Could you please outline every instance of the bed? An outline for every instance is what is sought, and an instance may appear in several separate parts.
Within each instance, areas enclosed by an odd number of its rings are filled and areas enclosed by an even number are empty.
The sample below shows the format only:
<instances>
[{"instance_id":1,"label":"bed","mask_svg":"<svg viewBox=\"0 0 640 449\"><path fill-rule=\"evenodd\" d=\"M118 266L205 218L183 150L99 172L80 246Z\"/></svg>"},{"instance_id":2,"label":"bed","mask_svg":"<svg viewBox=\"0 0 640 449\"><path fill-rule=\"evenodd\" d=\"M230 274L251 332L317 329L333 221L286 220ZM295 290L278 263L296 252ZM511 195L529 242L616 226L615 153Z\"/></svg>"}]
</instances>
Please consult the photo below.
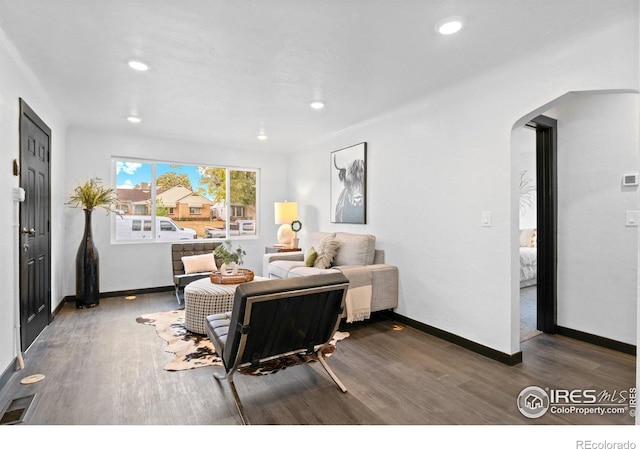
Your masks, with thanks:
<instances>
[{"instance_id":1,"label":"bed","mask_svg":"<svg viewBox=\"0 0 640 449\"><path fill-rule=\"evenodd\" d=\"M520 288L536 285L537 283L537 237L536 229L520 229Z\"/></svg>"}]
</instances>

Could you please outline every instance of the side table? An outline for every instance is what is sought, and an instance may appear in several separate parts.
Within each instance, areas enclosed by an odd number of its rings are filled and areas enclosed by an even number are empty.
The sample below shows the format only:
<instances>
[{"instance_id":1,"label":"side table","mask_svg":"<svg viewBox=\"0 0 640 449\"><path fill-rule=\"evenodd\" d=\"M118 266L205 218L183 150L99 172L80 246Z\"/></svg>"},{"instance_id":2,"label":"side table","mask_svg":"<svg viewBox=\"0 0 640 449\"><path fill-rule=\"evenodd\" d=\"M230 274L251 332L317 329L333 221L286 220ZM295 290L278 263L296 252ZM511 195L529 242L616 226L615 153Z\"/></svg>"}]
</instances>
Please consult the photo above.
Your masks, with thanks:
<instances>
[{"instance_id":1,"label":"side table","mask_svg":"<svg viewBox=\"0 0 640 449\"><path fill-rule=\"evenodd\" d=\"M273 253L294 252L301 251L301 249L299 248L289 248L269 247L265 247L265 254Z\"/></svg>"}]
</instances>

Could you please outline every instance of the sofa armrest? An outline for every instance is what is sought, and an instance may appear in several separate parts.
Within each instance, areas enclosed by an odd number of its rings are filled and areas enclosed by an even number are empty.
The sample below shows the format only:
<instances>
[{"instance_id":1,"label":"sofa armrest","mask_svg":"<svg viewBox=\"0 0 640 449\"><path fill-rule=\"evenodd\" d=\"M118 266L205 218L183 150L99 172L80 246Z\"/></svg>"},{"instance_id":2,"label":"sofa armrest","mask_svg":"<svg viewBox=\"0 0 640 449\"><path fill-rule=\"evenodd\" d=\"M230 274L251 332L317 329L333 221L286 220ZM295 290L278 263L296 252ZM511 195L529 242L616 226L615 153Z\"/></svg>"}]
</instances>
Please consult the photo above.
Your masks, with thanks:
<instances>
[{"instance_id":1,"label":"sofa armrest","mask_svg":"<svg viewBox=\"0 0 640 449\"><path fill-rule=\"evenodd\" d=\"M302 261L304 260L304 253L301 251L294 252L270 253L263 255L263 266L262 275L265 276L268 271L268 265L273 261L279 260Z\"/></svg>"},{"instance_id":2,"label":"sofa armrest","mask_svg":"<svg viewBox=\"0 0 640 449\"><path fill-rule=\"evenodd\" d=\"M396 308L398 305L398 267L387 264L375 264L368 267L372 270L372 303L371 307L372 311L386 310Z\"/></svg>"}]
</instances>

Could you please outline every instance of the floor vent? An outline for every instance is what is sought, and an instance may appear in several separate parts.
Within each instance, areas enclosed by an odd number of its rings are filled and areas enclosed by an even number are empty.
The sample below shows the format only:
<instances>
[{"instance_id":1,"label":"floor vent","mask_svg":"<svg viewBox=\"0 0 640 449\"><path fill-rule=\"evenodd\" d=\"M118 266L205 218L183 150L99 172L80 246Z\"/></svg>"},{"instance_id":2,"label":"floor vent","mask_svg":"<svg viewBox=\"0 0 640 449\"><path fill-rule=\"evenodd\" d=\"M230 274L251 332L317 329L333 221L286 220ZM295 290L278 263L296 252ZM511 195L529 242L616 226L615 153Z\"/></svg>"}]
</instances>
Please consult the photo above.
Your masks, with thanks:
<instances>
[{"instance_id":1,"label":"floor vent","mask_svg":"<svg viewBox=\"0 0 640 449\"><path fill-rule=\"evenodd\" d=\"M36 394L11 400L2 412L0 416L0 425L4 425L17 424L21 423Z\"/></svg>"}]
</instances>

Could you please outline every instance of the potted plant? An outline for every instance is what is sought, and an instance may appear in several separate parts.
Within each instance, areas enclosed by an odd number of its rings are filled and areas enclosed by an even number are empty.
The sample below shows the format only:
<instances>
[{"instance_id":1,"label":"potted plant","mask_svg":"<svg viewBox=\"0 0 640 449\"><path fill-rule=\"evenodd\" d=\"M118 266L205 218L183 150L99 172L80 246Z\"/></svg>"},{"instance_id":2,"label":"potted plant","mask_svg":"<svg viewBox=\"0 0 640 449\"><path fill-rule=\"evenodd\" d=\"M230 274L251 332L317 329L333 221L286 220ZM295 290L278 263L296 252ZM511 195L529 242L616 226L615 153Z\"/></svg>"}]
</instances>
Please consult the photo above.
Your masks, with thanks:
<instances>
[{"instance_id":1,"label":"potted plant","mask_svg":"<svg viewBox=\"0 0 640 449\"><path fill-rule=\"evenodd\" d=\"M220 271L222 275L228 274L228 269L232 270L231 274L237 274L237 266L243 264L243 257L247 253L239 246L234 250L231 240L226 240L225 242L214 249L214 256L219 258L223 261Z\"/></svg>"},{"instance_id":2,"label":"potted plant","mask_svg":"<svg viewBox=\"0 0 640 449\"><path fill-rule=\"evenodd\" d=\"M98 178L93 178L76 186L67 203L72 207L82 207L85 215L85 223L84 234L76 256L76 308L91 307L99 305L99 256L92 237L91 215L94 209L98 207L104 208L108 213L117 200L115 189L103 186Z\"/></svg>"},{"instance_id":3,"label":"potted plant","mask_svg":"<svg viewBox=\"0 0 640 449\"><path fill-rule=\"evenodd\" d=\"M299 248L299 244L298 233L302 228L302 223L298 220L294 220L291 224L291 228L295 235L292 241L292 248Z\"/></svg>"}]
</instances>

